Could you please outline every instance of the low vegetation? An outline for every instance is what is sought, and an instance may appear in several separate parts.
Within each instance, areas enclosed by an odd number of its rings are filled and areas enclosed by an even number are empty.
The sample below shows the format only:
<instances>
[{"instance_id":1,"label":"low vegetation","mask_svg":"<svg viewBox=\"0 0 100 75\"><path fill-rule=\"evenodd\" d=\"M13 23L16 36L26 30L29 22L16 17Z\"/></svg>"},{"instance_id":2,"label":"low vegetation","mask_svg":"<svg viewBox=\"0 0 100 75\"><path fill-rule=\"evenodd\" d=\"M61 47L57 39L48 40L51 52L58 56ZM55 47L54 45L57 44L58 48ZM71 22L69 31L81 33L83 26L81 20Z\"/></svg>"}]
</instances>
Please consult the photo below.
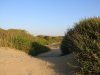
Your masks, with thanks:
<instances>
[{"instance_id":1,"label":"low vegetation","mask_svg":"<svg viewBox=\"0 0 100 75\"><path fill-rule=\"evenodd\" d=\"M56 36L55 37L51 36L34 36L28 33L27 31L18 29L7 29L9 30L0 29L0 47L8 47L17 49L25 52L33 56L36 55L40 54L41 53L46 52L50 50L46 45L48 45L54 43L60 43L62 39L62 37Z\"/></svg>"},{"instance_id":2,"label":"low vegetation","mask_svg":"<svg viewBox=\"0 0 100 75\"><path fill-rule=\"evenodd\" d=\"M35 39L36 38L24 30L12 29L7 30L1 29L0 30L0 47L9 47L18 49L23 51L33 56L39 54L50 50L50 49L46 47L39 44L38 46L38 41L36 45L35 41L36 43ZM29 52L34 52L34 54L32 53Z\"/></svg>"},{"instance_id":3,"label":"low vegetation","mask_svg":"<svg viewBox=\"0 0 100 75\"><path fill-rule=\"evenodd\" d=\"M56 44L60 44L63 38L63 36L49 36L39 35L36 37L38 42L44 45Z\"/></svg>"},{"instance_id":4,"label":"low vegetation","mask_svg":"<svg viewBox=\"0 0 100 75\"><path fill-rule=\"evenodd\" d=\"M80 65L80 74L83 75L100 75L100 17L93 17L95 18L90 18L82 20L78 23L76 23L74 28L70 29L68 29L70 30L66 33L61 45L61 49L63 54L68 54L74 52L76 53L76 56L78 61Z\"/></svg>"},{"instance_id":5,"label":"low vegetation","mask_svg":"<svg viewBox=\"0 0 100 75\"><path fill-rule=\"evenodd\" d=\"M43 53L48 51L51 50L49 48L36 42L34 42L32 43L32 46L34 48L34 50L33 49L30 49L29 53L30 55L35 55L35 56L41 53ZM35 51L34 51L35 50Z\"/></svg>"}]
</instances>

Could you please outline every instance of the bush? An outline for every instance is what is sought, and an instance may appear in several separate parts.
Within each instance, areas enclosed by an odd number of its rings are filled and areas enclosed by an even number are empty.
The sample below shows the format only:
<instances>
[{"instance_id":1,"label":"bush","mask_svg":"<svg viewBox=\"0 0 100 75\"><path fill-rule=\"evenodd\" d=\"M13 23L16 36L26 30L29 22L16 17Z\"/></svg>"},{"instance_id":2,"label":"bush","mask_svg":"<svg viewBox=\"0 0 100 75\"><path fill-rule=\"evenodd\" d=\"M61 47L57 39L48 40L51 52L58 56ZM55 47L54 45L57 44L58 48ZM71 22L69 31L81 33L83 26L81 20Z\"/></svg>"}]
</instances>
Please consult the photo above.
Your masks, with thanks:
<instances>
[{"instance_id":1,"label":"bush","mask_svg":"<svg viewBox=\"0 0 100 75\"><path fill-rule=\"evenodd\" d=\"M76 23L74 28L70 29L65 36L62 42L61 49L64 55L65 54L70 53L74 51L76 53L78 62L80 63L80 67L81 71L80 71L82 75L100 75L100 18L98 17L93 17L95 18L90 18L82 20L78 23Z\"/></svg>"},{"instance_id":2,"label":"bush","mask_svg":"<svg viewBox=\"0 0 100 75\"><path fill-rule=\"evenodd\" d=\"M34 56L38 55L38 54L46 52L50 50L49 48L40 44L36 42L34 42L33 41L32 46L34 49L32 49L29 51L29 55ZM34 50L35 50L35 51L34 52Z\"/></svg>"},{"instance_id":3,"label":"bush","mask_svg":"<svg viewBox=\"0 0 100 75\"><path fill-rule=\"evenodd\" d=\"M68 31L65 35L62 41L61 45L60 49L61 47L62 55L63 55L71 53L76 50L78 49L75 44L73 40L72 39L73 29L72 29L68 30Z\"/></svg>"}]
</instances>

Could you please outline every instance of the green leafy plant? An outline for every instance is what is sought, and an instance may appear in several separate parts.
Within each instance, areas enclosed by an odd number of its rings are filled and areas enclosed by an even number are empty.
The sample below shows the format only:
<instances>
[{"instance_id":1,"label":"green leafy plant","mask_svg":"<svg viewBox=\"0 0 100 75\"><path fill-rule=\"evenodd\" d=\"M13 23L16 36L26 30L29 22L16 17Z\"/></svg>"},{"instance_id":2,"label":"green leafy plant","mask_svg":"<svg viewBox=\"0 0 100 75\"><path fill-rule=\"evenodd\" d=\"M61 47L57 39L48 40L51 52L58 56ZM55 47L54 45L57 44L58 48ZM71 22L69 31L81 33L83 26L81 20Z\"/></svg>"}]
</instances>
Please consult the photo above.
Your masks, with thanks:
<instances>
[{"instance_id":1,"label":"green leafy plant","mask_svg":"<svg viewBox=\"0 0 100 75\"><path fill-rule=\"evenodd\" d=\"M76 23L74 28L70 29L66 34L62 42L61 48L63 53L63 54L67 54L73 52L75 52L77 56L77 59L80 64L80 69L81 69L80 73L83 75L100 75L100 18L98 17L93 17L95 18L90 18L82 20L78 23Z\"/></svg>"}]
</instances>

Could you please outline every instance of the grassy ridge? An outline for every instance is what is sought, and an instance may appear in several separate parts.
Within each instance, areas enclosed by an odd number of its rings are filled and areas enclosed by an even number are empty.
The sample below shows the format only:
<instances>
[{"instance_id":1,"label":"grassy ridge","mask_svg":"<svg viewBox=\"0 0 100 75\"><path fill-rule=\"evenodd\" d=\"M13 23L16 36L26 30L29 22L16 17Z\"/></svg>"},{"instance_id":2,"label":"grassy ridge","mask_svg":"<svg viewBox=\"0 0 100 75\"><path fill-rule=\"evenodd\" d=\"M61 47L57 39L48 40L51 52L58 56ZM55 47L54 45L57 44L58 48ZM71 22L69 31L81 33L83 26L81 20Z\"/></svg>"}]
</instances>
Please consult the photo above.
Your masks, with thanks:
<instances>
[{"instance_id":1,"label":"grassy ridge","mask_svg":"<svg viewBox=\"0 0 100 75\"><path fill-rule=\"evenodd\" d=\"M3 30L5 29L0 29L0 47L9 47L18 49L23 51L27 53L32 55L36 55L43 52L49 51L49 48L48 48L43 45L39 44L40 45L36 44L36 40L35 37L30 34L24 30L15 29ZM32 52L36 53L37 54L29 53ZM38 41L37 43L39 43Z\"/></svg>"},{"instance_id":2,"label":"grassy ridge","mask_svg":"<svg viewBox=\"0 0 100 75\"><path fill-rule=\"evenodd\" d=\"M36 37L38 42L44 45L56 44L60 44L63 38L63 36L48 36L40 35Z\"/></svg>"},{"instance_id":3,"label":"grassy ridge","mask_svg":"<svg viewBox=\"0 0 100 75\"><path fill-rule=\"evenodd\" d=\"M63 37L59 36L54 36L56 37L50 36L42 36L44 35L40 36L34 36L28 33L27 31L18 29L7 29L9 30L0 29L0 47L9 47L21 50L29 54L35 56L33 55L38 55L38 54L51 50L49 48L44 45L48 45L54 43L60 43Z\"/></svg>"}]
</instances>

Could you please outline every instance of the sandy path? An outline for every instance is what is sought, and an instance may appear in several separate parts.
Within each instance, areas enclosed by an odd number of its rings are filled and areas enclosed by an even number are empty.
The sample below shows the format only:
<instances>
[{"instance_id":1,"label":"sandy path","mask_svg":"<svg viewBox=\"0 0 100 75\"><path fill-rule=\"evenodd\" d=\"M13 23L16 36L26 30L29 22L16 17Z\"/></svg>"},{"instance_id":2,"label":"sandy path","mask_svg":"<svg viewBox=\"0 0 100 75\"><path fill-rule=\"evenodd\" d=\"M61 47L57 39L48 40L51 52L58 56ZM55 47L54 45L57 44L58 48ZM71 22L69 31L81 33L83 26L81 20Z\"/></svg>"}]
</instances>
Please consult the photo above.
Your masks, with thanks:
<instances>
[{"instance_id":1,"label":"sandy path","mask_svg":"<svg viewBox=\"0 0 100 75\"><path fill-rule=\"evenodd\" d=\"M73 75L74 70L75 72L76 67L71 64L72 63L74 62L73 57L73 55L71 54L67 56L63 56L61 57L59 56L60 52L59 50L54 50L50 52L42 54L35 58L33 57L28 56L28 55L23 52L21 52L17 50L17 51L12 49L6 48L0 48L0 75Z\"/></svg>"}]
</instances>

